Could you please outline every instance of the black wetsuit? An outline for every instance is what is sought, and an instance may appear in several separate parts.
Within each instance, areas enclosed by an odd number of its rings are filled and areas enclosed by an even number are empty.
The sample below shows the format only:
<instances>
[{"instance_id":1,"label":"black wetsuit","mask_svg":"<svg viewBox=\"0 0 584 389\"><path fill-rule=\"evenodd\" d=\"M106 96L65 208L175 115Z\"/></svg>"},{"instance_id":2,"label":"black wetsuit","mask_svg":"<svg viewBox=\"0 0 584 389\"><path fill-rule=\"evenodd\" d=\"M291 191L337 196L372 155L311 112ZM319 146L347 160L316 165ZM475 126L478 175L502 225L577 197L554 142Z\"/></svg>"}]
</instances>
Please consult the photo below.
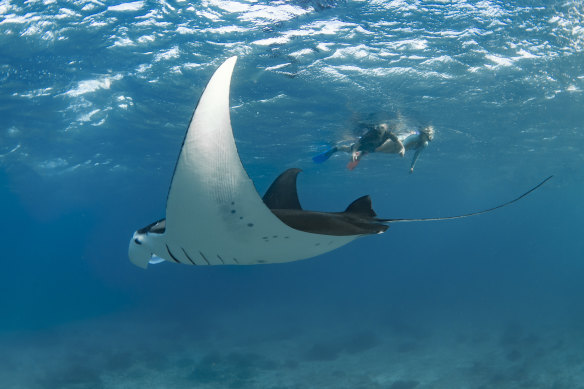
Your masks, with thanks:
<instances>
[{"instance_id":1,"label":"black wetsuit","mask_svg":"<svg viewBox=\"0 0 584 389\"><path fill-rule=\"evenodd\" d=\"M371 126L366 126L367 130L365 133L353 147L354 147L353 151L360 151L364 153L373 153L380 146L386 141L390 138L390 131L381 129L377 127Z\"/></svg>"}]
</instances>

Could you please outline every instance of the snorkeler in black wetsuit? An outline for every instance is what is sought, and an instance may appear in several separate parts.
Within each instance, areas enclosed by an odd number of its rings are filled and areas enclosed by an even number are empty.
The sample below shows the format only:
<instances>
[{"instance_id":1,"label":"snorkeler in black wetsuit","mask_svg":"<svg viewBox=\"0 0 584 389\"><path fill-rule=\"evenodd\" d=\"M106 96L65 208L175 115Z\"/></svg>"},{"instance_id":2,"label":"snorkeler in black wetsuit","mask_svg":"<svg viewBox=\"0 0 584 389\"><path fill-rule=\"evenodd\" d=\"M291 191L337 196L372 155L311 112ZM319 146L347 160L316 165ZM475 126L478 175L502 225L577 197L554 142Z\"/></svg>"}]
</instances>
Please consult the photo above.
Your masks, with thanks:
<instances>
[{"instance_id":1,"label":"snorkeler in black wetsuit","mask_svg":"<svg viewBox=\"0 0 584 389\"><path fill-rule=\"evenodd\" d=\"M390 142L397 147L397 153L399 153L403 156L405 149L399 139L393 132L389 130L389 127L385 122L378 125L371 125L367 124L363 126L366 131L357 141L351 145L343 145L335 146L323 153L314 157L313 158L314 162L321 163L325 161L335 153L341 151L351 153L352 157L352 161L347 166L350 170L354 169L364 155L375 152L377 148L389 141Z\"/></svg>"},{"instance_id":2,"label":"snorkeler in black wetsuit","mask_svg":"<svg viewBox=\"0 0 584 389\"><path fill-rule=\"evenodd\" d=\"M428 126L421 129L403 132L397 135L391 131L386 123L382 123L376 126L366 126L367 130L363 136L356 142L349 146L345 145L335 146L323 153L312 158L315 163L321 163L325 161L338 151L350 152L352 155L352 160L348 163L347 168L353 170L357 165L362 157L367 154L377 152L383 153L405 155L405 151L410 150L416 150L410 168L410 173L413 172L416 162L422 152L434 138L434 130L432 126Z\"/></svg>"}]
</instances>

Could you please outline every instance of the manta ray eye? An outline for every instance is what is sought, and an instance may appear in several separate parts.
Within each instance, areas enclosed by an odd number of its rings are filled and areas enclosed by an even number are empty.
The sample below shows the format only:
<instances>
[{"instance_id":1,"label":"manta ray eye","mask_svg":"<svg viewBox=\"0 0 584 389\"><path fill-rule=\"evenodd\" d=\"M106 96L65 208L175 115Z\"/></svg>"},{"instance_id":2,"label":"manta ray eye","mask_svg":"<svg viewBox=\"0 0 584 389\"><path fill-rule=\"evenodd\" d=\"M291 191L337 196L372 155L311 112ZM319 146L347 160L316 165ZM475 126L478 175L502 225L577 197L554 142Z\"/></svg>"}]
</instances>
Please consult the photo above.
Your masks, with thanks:
<instances>
[{"instance_id":1,"label":"manta ray eye","mask_svg":"<svg viewBox=\"0 0 584 389\"><path fill-rule=\"evenodd\" d=\"M134 242L139 245L143 244L142 243L138 238L134 238Z\"/></svg>"}]
</instances>

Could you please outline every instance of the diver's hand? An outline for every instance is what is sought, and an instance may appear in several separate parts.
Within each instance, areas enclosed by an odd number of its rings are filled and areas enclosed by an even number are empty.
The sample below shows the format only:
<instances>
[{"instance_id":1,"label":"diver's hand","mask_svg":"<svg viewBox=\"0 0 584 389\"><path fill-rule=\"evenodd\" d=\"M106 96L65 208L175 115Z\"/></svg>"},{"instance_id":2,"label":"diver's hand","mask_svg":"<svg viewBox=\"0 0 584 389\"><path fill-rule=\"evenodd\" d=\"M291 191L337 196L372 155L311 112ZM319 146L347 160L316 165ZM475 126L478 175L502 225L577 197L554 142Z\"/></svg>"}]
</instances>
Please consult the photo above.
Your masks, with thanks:
<instances>
[{"instance_id":1,"label":"diver's hand","mask_svg":"<svg viewBox=\"0 0 584 389\"><path fill-rule=\"evenodd\" d=\"M414 170L413 166L412 169L411 167L409 173L412 174Z\"/></svg>"}]
</instances>

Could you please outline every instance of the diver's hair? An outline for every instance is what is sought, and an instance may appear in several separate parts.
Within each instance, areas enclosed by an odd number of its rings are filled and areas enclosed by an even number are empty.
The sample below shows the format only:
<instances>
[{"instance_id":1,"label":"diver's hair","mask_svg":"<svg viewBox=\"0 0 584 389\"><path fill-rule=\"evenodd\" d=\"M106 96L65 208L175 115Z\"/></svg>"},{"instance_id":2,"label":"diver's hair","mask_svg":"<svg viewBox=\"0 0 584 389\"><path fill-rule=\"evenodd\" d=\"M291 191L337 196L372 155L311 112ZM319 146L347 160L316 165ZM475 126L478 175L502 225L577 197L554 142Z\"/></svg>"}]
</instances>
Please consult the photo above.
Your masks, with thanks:
<instances>
[{"instance_id":1,"label":"diver's hair","mask_svg":"<svg viewBox=\"0 0 584 389\"><path fill-rule=\"evenodd\" d=\"M421 134L423 134L429 138L431 141L435 134L435 132L434 128L432 125L428 125L423 127L419 130Z\"/></svg>"},{"instance_id":2,"label":"diver's hair","mask_svg":"<svg viewBox=\"0 0 584 389\"><path fill-rule=\"evenodd\" d=\"M386 122L382 122L376 125L375 124L375 128L382 131L388 131L390 128L389 124Z\"/></svg>"}]
</instances>

